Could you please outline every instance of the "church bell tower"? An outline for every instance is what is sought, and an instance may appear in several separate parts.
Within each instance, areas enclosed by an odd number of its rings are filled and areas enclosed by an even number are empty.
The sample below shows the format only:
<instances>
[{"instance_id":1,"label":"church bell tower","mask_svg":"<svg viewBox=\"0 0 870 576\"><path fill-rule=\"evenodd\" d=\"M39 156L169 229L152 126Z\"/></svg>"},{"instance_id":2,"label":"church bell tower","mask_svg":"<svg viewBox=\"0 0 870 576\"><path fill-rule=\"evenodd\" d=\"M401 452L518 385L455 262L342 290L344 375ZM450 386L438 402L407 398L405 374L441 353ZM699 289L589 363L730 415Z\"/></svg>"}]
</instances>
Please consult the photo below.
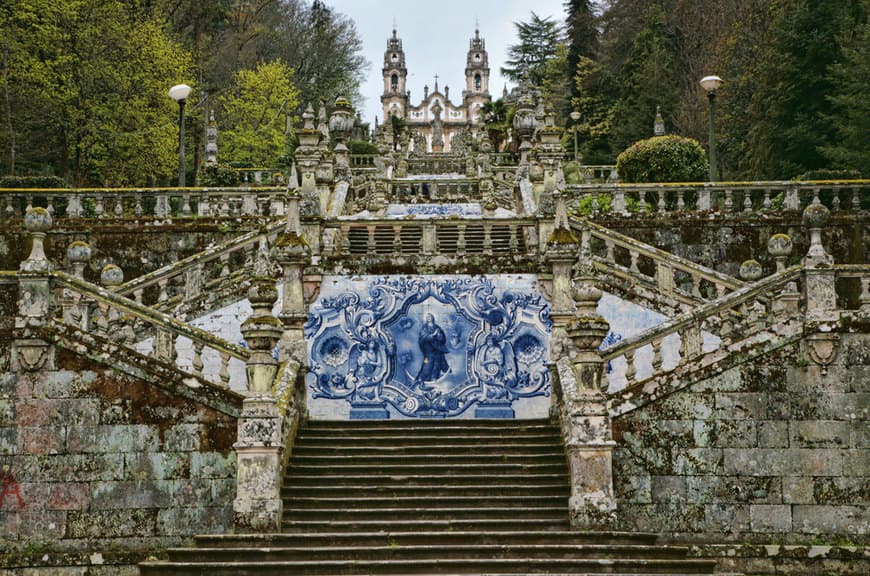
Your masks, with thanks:
<instances>
[{"instance_id":1,"label":"church bell tower","mask_svg":"<svg viewBox=\"0 0 870 576\"><path fill-rule=\"evenodd\" d=\"M407 71L404 52L401 39L397 38L397 31L394 26L392 36L388 39L387 48L384 55L383 75L384 91L381 97L383 112L383 119L385 123L394 115L404 119L407 115L408 101L408 93L406 85L407 77Z\"/></svg>"},{"instance_id":2,"label":"church bell tower","mask_svg":"<svg viewBox=\"0 0 870 576\"><path fill-rule=\"evenodd\" d=\"M485 46L485 41L480 37L479 28L475 28L474 36L470 41L465 72L466 82L466 88L463 94L465 107L472 124L477 124L479 120L478 115L479 108L486 102L490 102L489 82L490 69L488 63L488 56Z\"/></svg>"}]
</instances>

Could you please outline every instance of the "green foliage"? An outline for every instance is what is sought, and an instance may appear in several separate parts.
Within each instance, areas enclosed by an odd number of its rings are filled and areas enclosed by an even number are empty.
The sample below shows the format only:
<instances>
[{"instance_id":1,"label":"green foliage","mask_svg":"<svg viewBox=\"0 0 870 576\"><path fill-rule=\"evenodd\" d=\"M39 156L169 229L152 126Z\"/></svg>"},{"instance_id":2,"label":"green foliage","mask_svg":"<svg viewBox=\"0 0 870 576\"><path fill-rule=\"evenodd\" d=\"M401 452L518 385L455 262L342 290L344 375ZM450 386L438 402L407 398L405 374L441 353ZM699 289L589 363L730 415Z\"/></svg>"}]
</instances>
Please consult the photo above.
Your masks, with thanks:
<instances>
[{"instance_id":1,"label":"green foliage","mask_svg":"<svg viewBox=\"0 0 870 576\"><path fill-rule=\"evenodd\" d=\"M67 184L62 178L55 176L5 176L0 178L0 188L68 188Z\"/></svg>"},{"instance_id":2,"label":"green foliage","mask_svg":"<svg viewBox=\"0 0 870 576\"><path fill-rule=\"evenodd\" d=\"M547 110L552 110L556 116L555 122L557 126L561 126L569 119L569 115L572 109L571 94L571 74L569 73L568 62L569 49L567 44L561 43L557 45L554 57L547 61L544 67L543 81L541 87L541 95Z\"/></svg>"},{"instance_id":3,"label":"green foliage","mask_svg":"<svg viewBox=\"0 0 870 576\"><path fill-rule=\"evenodd\" d=\"M556 47L562 42L563 30L559 23L549 17L541 18L532 10L529 22L514 22L519 43L508 47L508 58L501 69L501 73L512 80L519 81L527 70L531 82L535 85L541 85L545 75L545 68L548 61L556 57Z\"/></svg>"},{"instance_id":4,"label":"green foliage","mask_svg":"<svg viewBox=\"0 0 870 576\"><path fill-rule=\"evenodd\" d=\"M696 140L672 135L668 135L639 141L629 147L618 156L616 165L622 182L696 182L706 180L709 168L709 164L705 152Z\"/></svg>"},{"instance_id":5,"label":"green foliage","mask_svg":"<svg viewBox=\"0 0 870 576\"><path fill-rule=\"evenodd\" d=\"M370 142L355 140L349 140L348 145L349 153L353 155L374 155L379 153L376 145Z\"/></svg>"},{"instance_id":6,"label":"green foliage","mask_svg":"<svg viewBox=\"0 0 870 576\"><path fill-rule=\"evenodd\" d=\"M222 108L221 155L234 161L250 162L257 166L274 167L285 154L287 137L285 118L298 104L298 92L293 83L293 70L280 60L260 63L254 70L240 70L235 76L233 92L218 99Z\"/></svg>"},{"instance_id":7,"label":"green foliage","mask_svg":"<svg viewBox=\"0 0 870 576\"><path fill-rule=\"evenodd\" d=\"M488 135L494 151L500 151L507 138L508 132L515 112L515 108L507 104L502 98L485 103L480 109L479 113L481 119L486 127Z\"/></svg>"},{"instance_id":8,"label":"green foliage","mask_svg":"<svg viewBox=\"0 0 870 576\"><path fill-rule=\"evenodd\" d=\"M206 167L202 177L202 182L203 186L212 187L234 187L239 185L240 179L240 175L238 171L228 164L219 163L215 165Z\"/></svg>"},{"instance_id":9,"label":"green foliage","mask_svg":"<svg viewBox=\"0 0 870 576\"><path fill-rule=\"evenodd\" d=\"M857 170L841 169L819 169L805 172L793 179L800 181L817 181L844 180L861 179L863 176L861 172Z\"/></svg>"}]
</instances>

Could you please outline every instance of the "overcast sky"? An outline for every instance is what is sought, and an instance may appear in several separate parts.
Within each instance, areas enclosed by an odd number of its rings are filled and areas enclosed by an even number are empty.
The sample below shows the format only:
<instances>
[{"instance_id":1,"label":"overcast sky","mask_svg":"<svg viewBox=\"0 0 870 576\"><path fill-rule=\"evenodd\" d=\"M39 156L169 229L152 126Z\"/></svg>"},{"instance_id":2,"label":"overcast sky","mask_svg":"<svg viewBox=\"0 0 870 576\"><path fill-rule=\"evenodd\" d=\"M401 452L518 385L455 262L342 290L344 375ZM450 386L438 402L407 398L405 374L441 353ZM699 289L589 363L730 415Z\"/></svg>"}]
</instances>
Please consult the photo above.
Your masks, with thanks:
<instances>
[{"instance_id":1,"label":"overcast sky","mask_svg":"<svg viewBox=\"0 0 870 576\"><path fill-rule=\"evenodd\" d=\"M394 20L405 51L411 102L416 105L422 100L424 84L433 87L435 74L439 75L439 86L448 85L451 89L451 100L456 104L464 87L464 72L469 41L474 32L475 20L479 21L480 36L485 39L491 68L490 91L494 98L499 98L505 81L499 71L506 57L506 47L516 41L514 21L528 21L532 10L541 17L552 16L560 22L564 20L563 0L439 0L433 1L405 0L324 0L327 4L354 20L363 42L365 56L372 65L361 88L364 103L363 118L371 123L376 115L382 121L380 97L383 90L382 73L383 57Z\"/></svg>"}]
</instances>

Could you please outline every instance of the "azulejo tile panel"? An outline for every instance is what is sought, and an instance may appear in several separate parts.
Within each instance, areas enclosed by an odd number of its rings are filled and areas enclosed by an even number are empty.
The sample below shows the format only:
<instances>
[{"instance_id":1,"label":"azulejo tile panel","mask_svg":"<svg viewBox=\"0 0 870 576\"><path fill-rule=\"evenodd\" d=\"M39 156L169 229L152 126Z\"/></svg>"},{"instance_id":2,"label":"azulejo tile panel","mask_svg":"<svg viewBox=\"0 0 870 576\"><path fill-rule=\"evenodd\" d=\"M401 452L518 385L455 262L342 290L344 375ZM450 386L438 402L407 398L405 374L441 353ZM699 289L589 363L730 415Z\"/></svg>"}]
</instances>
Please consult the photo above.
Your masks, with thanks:
<instances>
[{"instance_id":1,"label":"azulejo tile panel","mask_svg":"<svg viewBox=\"0 0 870 576\"><path fill-rule=\"evenodd\" d=\"M315 418L487 418L546 417L551 389L547 367L551 327L548 305L539 290L535 275L463 276L402 276L324 277L317 301L313 304L305 330L310 366L307 382L310 414Z\"/></svg>"}]
</instances>

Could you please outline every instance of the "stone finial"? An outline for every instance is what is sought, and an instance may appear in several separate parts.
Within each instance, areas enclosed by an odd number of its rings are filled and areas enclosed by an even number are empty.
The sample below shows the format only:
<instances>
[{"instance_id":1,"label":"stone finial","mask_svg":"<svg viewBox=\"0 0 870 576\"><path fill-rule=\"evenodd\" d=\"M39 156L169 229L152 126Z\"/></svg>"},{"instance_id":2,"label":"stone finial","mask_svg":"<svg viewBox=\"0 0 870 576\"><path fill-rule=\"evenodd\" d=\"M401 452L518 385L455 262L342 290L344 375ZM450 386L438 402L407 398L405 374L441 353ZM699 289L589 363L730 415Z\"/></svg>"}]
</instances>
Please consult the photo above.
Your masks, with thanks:
<instances>
[{"instance_id":1,"label":"stone finial","mask_svg":"<svg viewBox=\"0 0 870 576\"><path fill-rule=\"evenodd\" d=\"M122 270L119 266L112 264L108 264L101 270L100 280L102 285L110 290L114 290L124 282L124 274Z\"/></svg>"},{"instance_id":2,"label":"stone finial","mask_svg":"<svg viewBox=\"0 0 870 576\"><path fill-rule=\"evenodd\" d=\"M303 122L303 128L306 130L314 130L315 126L314 122L315 116L314 110L312 104L309 102L302 116Z\"/></svg>"},{"instance_id":3,"label":"stone finial","mask_svg":"<svg viewBox=\"0 0 870 576\"><path fill-rule=\"evenodd\" d=\"M254 279L248 293L248 298L253 309L252 315L241 326L242 333L251 353L246 365L248 389L255 392L268 393L271 389L277 370L277 362L271 353L282 333L282 323L272 315L272 310L278 296L274 280L268 277L261 276Z\"/></svg>"},{"instance_id":4,"label":"stone finial","mask_svg":"<svg viewBox=\"0 0 870 576\"><path fill-rule=\"evenodd\" d=\"M767 246L769 254L774 258L776 263L777 273L783 272L786 266L785 265L787 258L791 255L793 248L793 243L790 237L786 234L774 234L769 240Z\"/></svg>"},{"instance_id":5,"label":"stone finial","mask_svg":"<svg viewBox=\"0 0 870 576\"><path fill-rule=\"evenodd\" d=\"M661 113L659 104L656 107L656 113L654 121L654 136L663 136L666 132L664 120Z\"/></svg>"},{"instance_id":6,"label":"stone finial","mask_svg":"<svg viewBox=\"0 0 870 576\"><path fill-rule=\"evenodd\" d=\"M827 207L820 203L812 203L803 211L803 221L805 225L809 230L810 240L810 246L805 259L805 264L809 266L828 265L832 264L833 260L831 256L827 254L822 243L822 230L829 218L830 212Z\"/></svg>"},{"instance_id":7,"label":"stone finial","mask_svg":"<svg viewBox=\"0 0 870 576\"><path fill-rule=\"evenodd\" d=\"M74 241L67 247L67 259L71 266L73 275L82 280L84 276L84 269L91 258L92 252L90 247L86 242L80 241Z\"/></svg>"},{"instance_id":8,"label":"stone finial","mask_svg":"<svg viewBox=\"0 0 870 576\"><path fill-rule=\"evenodd\" d=\"M756 260L750 259L743 262L740 267L739 272L741 278L749 282L754 282L761 278L763 272L761 264Z\"/></svg>"},{"instance_id":9,"label":"stone finial","mask_svg":"<svg viewBox=\"0 0 870 576\"><path fill-rule=\"evenodd\" d=\"M44 241L47 231L51 228L53 221L49 211L41 207L36 207L27 209L24 219L24 226L32 238L32 244L31 251L27 259L20 265L20 270L26 272L46 272L50 269L50 264L45 254L44 247Z\"/></svg>"}]
</instances>

